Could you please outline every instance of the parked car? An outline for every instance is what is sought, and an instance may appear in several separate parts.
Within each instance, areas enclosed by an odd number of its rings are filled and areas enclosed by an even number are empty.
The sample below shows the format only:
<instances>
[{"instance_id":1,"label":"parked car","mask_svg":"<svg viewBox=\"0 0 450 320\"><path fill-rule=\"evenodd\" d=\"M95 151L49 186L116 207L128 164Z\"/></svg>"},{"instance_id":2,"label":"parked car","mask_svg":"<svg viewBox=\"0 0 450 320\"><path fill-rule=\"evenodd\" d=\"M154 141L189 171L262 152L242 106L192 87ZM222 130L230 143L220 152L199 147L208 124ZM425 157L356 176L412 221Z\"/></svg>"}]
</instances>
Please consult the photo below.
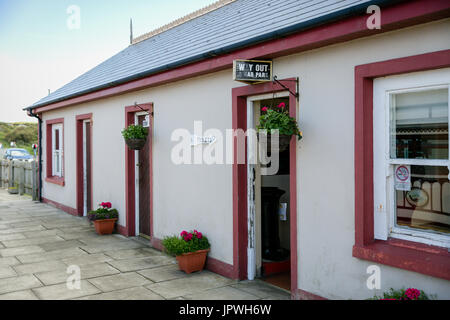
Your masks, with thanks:
<instances>
[{"instance_id":1,"label":"parked car","mask_svg":"<svg viewBox=\"0 0 450 320\"><path fill-rule=\"evenodd\" d=\"M4 159L11 160L18 159L16 160L21 160L30 161L34 159L32 155L30 155L28 151L24 149L16 148L10 148L8 149L7 149L3 157Z\"/></svg>"}]
</instances>

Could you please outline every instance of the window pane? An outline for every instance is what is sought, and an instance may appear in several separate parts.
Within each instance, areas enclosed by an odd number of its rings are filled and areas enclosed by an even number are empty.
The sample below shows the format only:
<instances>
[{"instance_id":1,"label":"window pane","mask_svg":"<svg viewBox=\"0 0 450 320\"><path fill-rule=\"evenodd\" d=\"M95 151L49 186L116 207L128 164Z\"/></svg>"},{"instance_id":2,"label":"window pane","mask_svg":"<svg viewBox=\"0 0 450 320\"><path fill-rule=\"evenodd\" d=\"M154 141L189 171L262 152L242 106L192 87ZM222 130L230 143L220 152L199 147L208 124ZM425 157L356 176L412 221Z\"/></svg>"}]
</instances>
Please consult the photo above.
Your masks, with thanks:
<instances>
[{"instance_id":1,"label":"window pane","mask_svg":"<svg viewBox=\"0 0 450 320\"><path fill-rule=\"evenodd\" d=\"M402 191L396 190L396 222L397 226L405 226L419 229L432 230L437 232L450 233L450 184L448 178L449 171L447 167L431 166L411 165L411 184L412 186L410 191Z\"/></svg>"},{"instance_id":2,"label":"window pane","mask_svg":"<svg viewBox=\"0 0 450 320\"><path fill-rule=\"evenodd\" d=\"M437 89L425 91L396 94L391 94L390 109L390 130L391 158L418 159L448 159L448 89Z\"/></svg>"},{"instance_id":3,"label":"window pane","mask_svg":"<svg viewBox=\"0 0 450 320\"><path fill-rule=\"evenodd\" d=\"M56 129L55 132L55 150L59 150L60 149L59 146L59 129Z\"/></svg>"}]
</instances>

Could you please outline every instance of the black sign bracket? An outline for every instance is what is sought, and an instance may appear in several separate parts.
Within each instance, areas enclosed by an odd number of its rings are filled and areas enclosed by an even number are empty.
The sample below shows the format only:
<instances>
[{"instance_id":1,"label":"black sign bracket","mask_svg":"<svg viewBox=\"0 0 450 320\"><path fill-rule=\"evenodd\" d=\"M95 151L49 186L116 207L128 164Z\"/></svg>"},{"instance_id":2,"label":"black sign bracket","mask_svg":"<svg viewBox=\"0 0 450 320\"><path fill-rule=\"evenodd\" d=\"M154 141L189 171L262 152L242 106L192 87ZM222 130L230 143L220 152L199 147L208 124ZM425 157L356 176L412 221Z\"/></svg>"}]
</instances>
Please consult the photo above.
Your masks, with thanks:
<instances>
[{"instance_id":1,"label":"black sign bracket","mask_svg":"<svg viewBox=\"0 0 450 320\"><path fill-rule=\"evenodd\" d=\"M294 79L284 79L280 81L295 81L296 83L296 91L298 92L293 92L286 86L278 80L276 75L274 76L273 77L273 82L278 84L285 89L289 91L290 94L296 97L297 101L299 100L299 78L297 77Z\"/></svg>"}]
</instances>

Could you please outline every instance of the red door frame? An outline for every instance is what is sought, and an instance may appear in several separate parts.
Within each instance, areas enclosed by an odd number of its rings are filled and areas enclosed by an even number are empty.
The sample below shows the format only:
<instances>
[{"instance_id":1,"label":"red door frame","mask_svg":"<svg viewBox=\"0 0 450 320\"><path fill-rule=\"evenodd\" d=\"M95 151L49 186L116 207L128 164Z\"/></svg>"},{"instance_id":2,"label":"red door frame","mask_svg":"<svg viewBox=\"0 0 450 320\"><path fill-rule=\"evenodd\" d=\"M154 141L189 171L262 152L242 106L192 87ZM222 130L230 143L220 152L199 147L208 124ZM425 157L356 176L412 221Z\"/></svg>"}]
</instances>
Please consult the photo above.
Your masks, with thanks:
<instances>
[{"instance_id":1,"label":"red door frame","mask_svg":"<svg viewBox=\"0 0 450 320\"><path fill-rule=\"evenodd\" d=\"M76 115L76 179L77 201L77 207L76 211L78 216L83 216L83 205L84 201L83 182L83 156L84 158L83 149L83 120L90 120L91 131L90 138L90 152L91 156L89 165L91 170L90 181L89 181L91 188L90 192L91 194L91 209L92 207L93 194L92 179L92 123L92 113Z\"/></svg>"},{"instance_id":2,"label":"red door frame","mask_svg":"<svg viewBox=\"0 0 450 320\"><path fill-rule=\"evenodd\" d=\"M247 244L248 240L247 219L247 164L237 164L238 155L237 148L237 137L235 137L233 142L234 148L233 175L233 278L240 279L245 279L247 275ZM297 282L298 277L297 266L297 190L296 151L296 138L292 137L290 144L290 225L291 267L291 292L294 298L297 296L298 287ZM264 84L250 85L232 89L232 122L233 130L241 129L247 131L247 97L257 95L275 92L286 91L281 85L272 83L262 83ZM279 80L292 92L297 92L296 82L294 78ZM297 106L296 98L291 94L289 97L289 106ZM289 111L291 116L296 118L296 107L291 107Z\"/></svg>"},{"instance_id":3,"label":"red door frame","mask_svg":"<svg viewBox=\"0 0 450 320\"><path fill-rule=\"evenodd\" d=\"M126 204L126 223L125 227L118 225L119 232L127 236L136 236L135 228L136 220L135 195L135 152L125 145L125 182ZM147 103L138 105L142 108L135 106L129 106L125 107L125 128L135 123L135 113L145 110L151 114L149 128L150 128L147 139L149 139L149 155L150 195L149 193L150 201L150 237L153 238L153 181L152 177L153 173L152 158L152 147L153 125L153 103Z\"/></svg>"}]
</instances>

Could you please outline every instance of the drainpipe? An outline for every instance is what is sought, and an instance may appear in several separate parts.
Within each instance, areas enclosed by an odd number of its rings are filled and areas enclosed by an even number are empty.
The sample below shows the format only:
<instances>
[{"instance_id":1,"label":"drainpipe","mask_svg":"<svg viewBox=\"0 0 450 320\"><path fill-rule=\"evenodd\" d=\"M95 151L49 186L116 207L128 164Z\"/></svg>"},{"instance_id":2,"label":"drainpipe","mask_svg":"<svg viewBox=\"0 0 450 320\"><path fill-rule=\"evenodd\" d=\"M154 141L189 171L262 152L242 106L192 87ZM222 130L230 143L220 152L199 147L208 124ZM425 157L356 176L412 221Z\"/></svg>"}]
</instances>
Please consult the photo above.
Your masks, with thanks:
<instances>
[{"instance_id":1,"label":"drainpipe","mask_svg":"<svg viewBox=\"0 0 450 320\"><path fill-rule=\"evenodd\" d=\"M42 188L42 143L41 145L42 139L42 120L38 115L33 113L33 108L28 108L30 109L27 109L29 117L30 116L38 119L38 166L39 170L38 175L38 196L39 202L42 202L42 198L41 194Z\"/></svg>"}]
</instances>

